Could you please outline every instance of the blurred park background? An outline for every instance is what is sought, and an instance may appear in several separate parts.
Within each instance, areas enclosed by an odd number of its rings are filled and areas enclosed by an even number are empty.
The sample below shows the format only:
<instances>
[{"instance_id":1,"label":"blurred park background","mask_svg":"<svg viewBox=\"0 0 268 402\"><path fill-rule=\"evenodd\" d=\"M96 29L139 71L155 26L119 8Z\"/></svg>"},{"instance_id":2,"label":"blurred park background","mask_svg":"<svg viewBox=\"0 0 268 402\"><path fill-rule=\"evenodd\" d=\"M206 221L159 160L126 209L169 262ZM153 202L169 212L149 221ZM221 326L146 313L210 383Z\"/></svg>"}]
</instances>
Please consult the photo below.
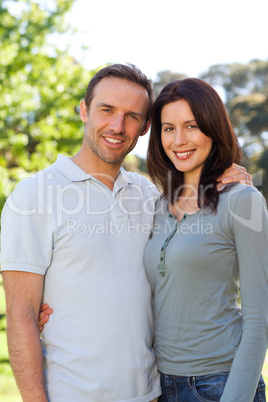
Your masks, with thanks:
<instances>
[{"instance_id":1,"label":"blurred park background","mask_svg":"<svg viewBox=\"0 0 268 402\"><path fill-rule=\"evenodd\" d=\"M83 126L79 117L79 105L84 96L88 82L98 69L109 63L120 62L130 62L138 65L153 81L156 96L167 82L177 79L194 76L204 79L218 91L226 106L243 150L243 164L253 176L255 184L268 200L268 72L267 31L265 25L268 9L266 0L246 1L219 1L217 11L212 0L192 1L188 8L179 1L175 3L171 0L165 1L164 10L159 9L157 2L136 0L132 3L117 0L113 2L103 1L98 4L85 0L0 0L0 212L7 197L19 181L54 162L59 152L71 156L79 150L83 134ZM2 279L0 274L0 401L5 402L20 401L9 364L6 343L6 320ZM140 139L136 149L127 157L124 165L126 169L136 171L146 175L145 161L148 135ZM268 368L265 364L264 373L268 381ZM235 4L241 8L234 13ZM120 44L116 51L114 43ZM242 57L242 51L248 55Z\"/></svg>"}]
</instances>

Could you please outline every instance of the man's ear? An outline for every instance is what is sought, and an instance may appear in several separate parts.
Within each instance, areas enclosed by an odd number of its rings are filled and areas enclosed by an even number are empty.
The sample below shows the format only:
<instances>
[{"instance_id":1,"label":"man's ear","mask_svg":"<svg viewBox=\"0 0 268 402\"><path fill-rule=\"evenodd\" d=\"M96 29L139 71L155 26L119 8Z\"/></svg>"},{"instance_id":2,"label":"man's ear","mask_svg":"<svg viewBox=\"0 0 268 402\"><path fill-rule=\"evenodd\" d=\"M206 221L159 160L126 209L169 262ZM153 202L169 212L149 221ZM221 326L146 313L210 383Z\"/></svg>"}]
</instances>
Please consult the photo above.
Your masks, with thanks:
<instances>
[{"instance_id":1,"label":"man's ear","mask_svg":"<svg viewBox=\"0 0 268 402\"><path fill-rule=\"evenodd\" d=\"M150 119L148 122L146 122L144 127L140 135L141 136L145 135L148 131L151 123Z\"/></svg>"},{"instance_id":2,"label":"man's ear","mask_svg":"<svg viewBox=\"0 0 268 402\"><path fill-rule=\"evenodd\" d=\"M85 102L83 99L80 104L80 119L85 123L87 122L88 118L88 114L87 109L85 103Z\"/></svg>"}]
</instances>

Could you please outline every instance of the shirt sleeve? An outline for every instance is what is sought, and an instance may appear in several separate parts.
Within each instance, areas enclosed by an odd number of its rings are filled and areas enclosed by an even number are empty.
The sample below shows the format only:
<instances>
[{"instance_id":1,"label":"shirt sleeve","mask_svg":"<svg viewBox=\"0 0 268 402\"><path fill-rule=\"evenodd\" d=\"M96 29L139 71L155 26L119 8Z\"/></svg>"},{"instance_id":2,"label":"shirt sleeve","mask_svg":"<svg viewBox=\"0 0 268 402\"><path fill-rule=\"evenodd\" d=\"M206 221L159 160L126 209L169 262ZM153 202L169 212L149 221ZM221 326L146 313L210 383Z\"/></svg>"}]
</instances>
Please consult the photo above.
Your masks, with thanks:
<instances>
[{"instance_id":1,"label":"shirt sleeve","mask_svg":"<svg viewBox=\"0 0 268 402\"><path fill-rule=\"evenodd\" d=\"M22 271L35 273L44 275L51 262L52 257L53 241L52 216L47 214L45 202L38 192L32 190L32 182L28 186L30 179L26 179L25 182L20 183L9 197L3 209L1 220L1 271Z\"/></svg>"},{"instance_id":2,"label":"shirt sleeve","mask_svg":"<svg viewBox=\"0 0 268 402\"><path fill-rule=\"evenodd\" d=\"M235 355L228 379L220 402L252 402L257 389L267 349L268 333L268 226L267 207L263 196L255 188L247 187L244 190L240 191L233 208L230 201L228 206L231 225L233 229L239 267L241 301L242 313L242 334L241 341ZM230 192L229 201L232 199L232 194L235 190Z\"/></svg>"}]
</instances>

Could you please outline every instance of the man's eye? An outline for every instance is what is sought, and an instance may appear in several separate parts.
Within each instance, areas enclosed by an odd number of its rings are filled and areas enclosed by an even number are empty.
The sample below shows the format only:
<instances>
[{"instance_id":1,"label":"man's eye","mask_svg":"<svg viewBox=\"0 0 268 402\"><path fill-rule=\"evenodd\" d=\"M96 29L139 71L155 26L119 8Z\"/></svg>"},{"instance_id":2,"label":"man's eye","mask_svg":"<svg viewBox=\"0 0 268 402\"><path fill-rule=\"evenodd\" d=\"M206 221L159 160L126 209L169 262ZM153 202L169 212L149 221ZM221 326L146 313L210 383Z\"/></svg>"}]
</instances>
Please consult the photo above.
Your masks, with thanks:
<instances>
[{"instance_id":1,"label":"man's eye","mask_svg":"<svg viewBox=\"0 0 268 402\"><path fill-rule=\"evenodd\" d=\"M132 114L128 115L128 117L132 118L130 119L138 120L137 116Z\"/></svg>"},{"instance_id":2,"label":"man's eye","mask_svg":"<svg viewBox=\"0 0 268 402\"><path fill-rule=\"evenodd\" d=\"M102 109L103 112L111 112L111 109L107 108Z\"/></svg>"}]
</instances>

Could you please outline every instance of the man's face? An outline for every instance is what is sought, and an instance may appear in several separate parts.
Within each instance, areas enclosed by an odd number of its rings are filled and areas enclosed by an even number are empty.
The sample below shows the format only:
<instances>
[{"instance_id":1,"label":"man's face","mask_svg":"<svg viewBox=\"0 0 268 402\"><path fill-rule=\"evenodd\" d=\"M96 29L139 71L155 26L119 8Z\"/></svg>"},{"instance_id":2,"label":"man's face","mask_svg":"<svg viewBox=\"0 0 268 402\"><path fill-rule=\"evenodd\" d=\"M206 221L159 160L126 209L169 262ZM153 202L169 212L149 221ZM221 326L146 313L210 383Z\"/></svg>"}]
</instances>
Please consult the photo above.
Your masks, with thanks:
<instances>
[{"instance_id":1,"label":"man's face","mask_svg":"<svg viewBox=\"0 0 268 402\"><path fill-rule=\"evenodd\" d=\"M102 161L109 164L117 164L121 165L125 157L135 146L139 136L145 134L149 127L149 123L145 123L149 105L149 97L146 89L136 84L126 80L112 77L101 79L94 90L94 96L92 100L88 112L83 100L81 104L80 116L85 125L85 135L84 142L92 161L98 163Z\"/></svg>"}]
</instances>

